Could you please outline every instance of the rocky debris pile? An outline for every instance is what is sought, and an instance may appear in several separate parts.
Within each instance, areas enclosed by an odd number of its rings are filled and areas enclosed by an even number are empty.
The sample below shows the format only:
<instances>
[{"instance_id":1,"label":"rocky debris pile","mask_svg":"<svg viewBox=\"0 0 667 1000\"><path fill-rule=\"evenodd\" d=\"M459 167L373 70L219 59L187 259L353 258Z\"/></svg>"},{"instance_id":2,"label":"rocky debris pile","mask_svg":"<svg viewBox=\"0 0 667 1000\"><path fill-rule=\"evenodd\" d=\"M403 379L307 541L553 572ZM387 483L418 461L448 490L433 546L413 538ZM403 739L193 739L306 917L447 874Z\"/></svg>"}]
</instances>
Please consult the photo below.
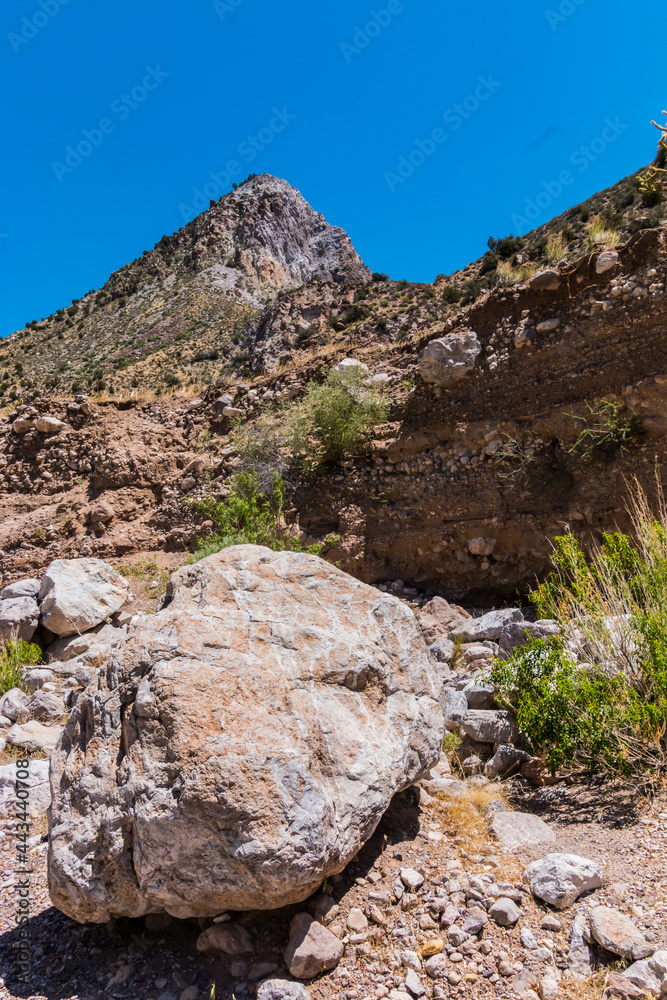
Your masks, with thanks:
<instances>
[{"instance_id":1,"label":"rocky debris pile","mask_svg":"<svg viewBox=\"0 0 667 1000\"><path fill-rule=\"evenodd\" d=\"M521 739L516 723L511 714L494 706L495 689L490 679L493 660L508 658L514 649L534 639L557 635L560 630L554 621L527 622L520 608L510 608L491 611L479 618L474 618L440 598L435 598L417 613L443 682L442 697L446 728L463 736L463 740L456 753L464 775L484 774L490 780L520 772L530 780L539 783L543 780L539 763L521 748L514 745Z\"/></svg>"},{"instance_id":2,"label":"rocky debris pile","mask_svg":"<svg viewBox=\"0 0 667 1000\"><path fill-rule=\"evenodd\" d=\"M377 592L316 557L238 545L178 571L169 583L162 610L140 622L77 701L52 764L53 805L51 826L50 887L53 903L78 920L106 921L110 914L133 916L164 911L178 917L214 916L228 909L268 909L304 899L326 878L341 871L371 835L393 796L426 774L438 760L443 731L439 678L413 613L398 599Z\"/></svg>"},{"instance_id":3,"label":"rocky debris pile","mask_svg":"<svg viewBox=\"0 0 667 1000\"><path fill-rule=\"evenodd\" d=\"M0 750L7 744L33 752L51 753L62 732L61 722L81 689L91 681L105 654L126 636L131 617L121 610L131 596L127 579L99 559L55 560L50 564L42 580L27 579L16 582L0 591L0 637L5 641L16 638L39 645L43 651L44 666L24 666L20 686L9 690L0 699Z\"/></svg>"}]
</instances>

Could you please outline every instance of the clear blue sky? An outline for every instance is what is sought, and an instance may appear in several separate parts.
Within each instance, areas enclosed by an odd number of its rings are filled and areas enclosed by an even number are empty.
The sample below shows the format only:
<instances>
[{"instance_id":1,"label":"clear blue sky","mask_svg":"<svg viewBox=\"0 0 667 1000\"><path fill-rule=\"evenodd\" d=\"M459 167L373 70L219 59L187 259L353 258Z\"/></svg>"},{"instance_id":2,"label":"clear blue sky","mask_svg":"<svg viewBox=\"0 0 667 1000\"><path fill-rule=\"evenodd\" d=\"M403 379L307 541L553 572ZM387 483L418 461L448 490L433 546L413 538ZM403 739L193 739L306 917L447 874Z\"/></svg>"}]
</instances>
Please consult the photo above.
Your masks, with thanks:
<instances>
[{"instance_id":1,"label":"clear blue sky","mask_svg":"<svg viewBox=\"0 0 667 1000\"><path fill-rule=\"evenodd\" d=\"M536 225L636 169L653 158L657 135L648 123L666 104L663 3L651 0L630 7L625 0L469 0L461 4L438 0L343 0L323 4L308 0L115 0L111 3L70 0L4 0L0 14L3 81L2 133L5 139L0 224L2 336L102 285L110 273L181 226L197 189L235 160L237 182L253 171L285 176L331 222L345 227L368 266L399 279L429 281L483 254L488 235L506 236L529 200L546 190ZM573 178L559 195L556 180L567 169Z\"/></svg>"}]
</instances>

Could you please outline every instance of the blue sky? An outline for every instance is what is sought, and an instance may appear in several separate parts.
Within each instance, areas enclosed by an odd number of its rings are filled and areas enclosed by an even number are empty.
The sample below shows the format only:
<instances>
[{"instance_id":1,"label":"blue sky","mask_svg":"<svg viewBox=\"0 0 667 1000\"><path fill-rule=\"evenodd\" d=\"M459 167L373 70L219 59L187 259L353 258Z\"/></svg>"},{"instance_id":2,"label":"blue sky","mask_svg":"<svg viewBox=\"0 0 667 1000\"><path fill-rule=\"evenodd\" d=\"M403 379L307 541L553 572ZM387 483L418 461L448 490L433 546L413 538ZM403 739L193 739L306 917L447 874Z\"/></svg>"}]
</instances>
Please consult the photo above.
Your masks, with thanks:
<instances>
[{"instance_id":1,"label":"blue sky","mask_svg":"<svg viewBox=\"0 0 667 1000\"><path fill-rule=\"evenodd\" d=\"M345 227L368 266L399 279L430 281L480 256L489 237L516 231L530 201L536 226L651 160L658 136L648 123L667 103L663 74L662 4L654 0L632 7L623 0L521 0L469 0L463 5L434 0L340 0L333 4L301 0L114 0L113 5L69 0L5 0L0 11L3 85L2 129L7 149L1 165L3 204L0 212L1 336L49 313L105 282L109 274L181 226L194 210L195 190L265 171L287 178L331 222Z\"/></svg>"}]
</instances>

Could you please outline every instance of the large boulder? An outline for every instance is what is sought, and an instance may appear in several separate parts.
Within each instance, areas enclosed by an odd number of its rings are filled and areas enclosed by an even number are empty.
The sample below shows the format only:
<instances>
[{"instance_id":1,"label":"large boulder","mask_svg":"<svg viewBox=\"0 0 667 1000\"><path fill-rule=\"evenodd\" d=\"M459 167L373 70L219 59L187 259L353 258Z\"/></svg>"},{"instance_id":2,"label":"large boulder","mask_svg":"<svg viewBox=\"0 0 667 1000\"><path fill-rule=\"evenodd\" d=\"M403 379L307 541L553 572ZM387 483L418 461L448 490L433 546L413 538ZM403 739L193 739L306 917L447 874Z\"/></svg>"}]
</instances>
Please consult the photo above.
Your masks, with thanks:
<instances>
[{"instance_id":1,"label":"large boulder","mask_svg":"<svg viewBox=\"0 0 667 1000\"><path fill-rule=\"evenodd\" d=\"M0 638L5 640L10 639L17 639L30 642L39 623L39 617L40 613L38 605L34 597L23 596L0 599Z\"/></svg>"},{"instance_id":2,"label":"large boulder","mask_svg":"<svg viewBox=\"0 0 667 1000\"><path fill-rule=\"evenodd\" d=\"M142 620L77 702L53 762L49 880L52 902L79 921L106 921L111 914L133 917L163 910L179 918L284 906L308 898L325 878L341 871L372 833L394 794L427 774L438 761L444 729L437 674L412 611L396 598L377 592L315 556L238 545L178 571L170 582L163 610Z\"/></svg>"},{"instance_id":3,"label":"large boulder","mask_svg":"<svg viewBox=\"0 0 667 1000\"><path fill-rule=\"evenodd\" d=\"M458 381L474 368L475 362L482 351L482 346L475 332L468 329L461 329L445 337L431 341L418 356L418 362L423 382L434 384L440 388Z\"/></svg>"},{"instance_id":4,"label":"large boulder","mask_svg":"<svg viewBox=\"0 0 667 1000\"><path fill-rule=\"evenodd\" d=\"M59 636L70 636L92 629L122 607L129 599L130 589L128 581L105 562L94 558L71 559L51 562L43 579L39 594L41 605L41 624Z\"/></svg>"}]
</instances>

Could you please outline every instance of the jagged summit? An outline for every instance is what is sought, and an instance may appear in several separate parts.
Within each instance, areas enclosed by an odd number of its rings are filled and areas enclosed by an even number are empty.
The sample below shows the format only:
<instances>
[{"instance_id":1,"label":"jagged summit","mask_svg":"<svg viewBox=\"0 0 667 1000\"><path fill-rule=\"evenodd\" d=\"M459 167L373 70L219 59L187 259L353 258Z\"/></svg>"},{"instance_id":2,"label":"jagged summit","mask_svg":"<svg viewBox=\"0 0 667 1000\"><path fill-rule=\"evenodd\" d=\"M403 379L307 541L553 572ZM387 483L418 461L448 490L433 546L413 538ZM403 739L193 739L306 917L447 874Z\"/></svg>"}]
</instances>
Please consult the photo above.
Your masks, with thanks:
<instances>
[{"instance_id":1,"label":"jagged summit","mask_svg":"<svg viewBox=\"0 0 667 1000\"><path fill-rule=\"evenodd\" d=\"M172 235L165 236L150 250L112 274L101 290L90 293L46 319L35 321L0 344L0 363L6 370L0 394L59 388L94 390L121 384L156 387L215 377L225 364L243 365L250 341L249 326L280 293L315 280L339 287L367 282L372 277L343 228L330 225L288 181L265 174L246 181Z\"/></svg>"},{"instance_id":2,"label":"jagged summit","mask_svg":"<svg viewBox=\"0 0 667 1000\"><path fill-rule=\"evenodd\" d=\"M217 289L237 291L248 304L258 305L266 300L266 295L315 279L346 283L368 280L370 273L355 250L346 232L339 227L329 225L323 215L315 211L298 191L283 179L264 174L251 179L221 198L175 234L163 237L152 251L113 274L103 289L113 297L118 297L134 287L142 274L164 279L171 273L200 274L206 271Z\"/></svg>"}]
</instances>

